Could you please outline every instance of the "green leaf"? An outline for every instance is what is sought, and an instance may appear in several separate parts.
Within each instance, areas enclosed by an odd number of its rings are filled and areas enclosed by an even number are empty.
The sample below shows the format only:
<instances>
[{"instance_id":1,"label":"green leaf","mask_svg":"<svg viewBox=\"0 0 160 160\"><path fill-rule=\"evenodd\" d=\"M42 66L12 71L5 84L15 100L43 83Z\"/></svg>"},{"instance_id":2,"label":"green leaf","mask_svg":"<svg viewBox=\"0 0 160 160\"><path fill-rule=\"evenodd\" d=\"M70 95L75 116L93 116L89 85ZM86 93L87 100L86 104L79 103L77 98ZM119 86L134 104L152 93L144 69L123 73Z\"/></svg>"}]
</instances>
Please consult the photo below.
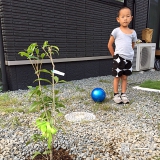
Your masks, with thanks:
<instances>
[{"instance_id":1,"label":"green leaf","mask_svg":"<svg viewBox=\"0 0 160 160\"><path fill-rule=\"evenodd\" d=\"M47 133L51 134L49 133L56 134L57 133L57 129L55 127L51 127L50 123L48 122L46 123L47 127Z\"/></svg>"},{"instance_id":2,"label":"green leaf","mask_svg":"<svg viewBox=\"0 0 160 160\"><path fill-rule=\"evenodd\" d=\"M62 113L58 113L57 116L60 117L64 115Z\"/></svg>"},{"instance_id":3,"label":"green leaf","mask_svg":"<svg viewBox=\"0 0 160 160\"><path fill-rule=\"evenodd\" d=\"M50 47L57 49L55 50L59 51L59 48L56 46L52 46Z\"/></svg>"},{"instance_id":4,"label":"green leaf","mask_svg":"<svg viewBox=\"0 0 160 160\"><path fill-rule=\"evenodd\" d=\"M40 81L44 81L49 83L52 84L52 82L47 79L39 78L37 79L33 82Z\"/></svg>"},{"instance_id":5,"label":"green leaf","mask_svg":"<svg viewBox=\"0 0 160 160\"><path fill-rule=\"evenodd\" d=\"M56 112L59 113L60 113L60 110L59 109L55 109Z\"/></svg>"},{"instance_id":6,"label":"green leaf","mask_svg":"<svg viewBox=\"0 0 160 160\"><path fill-rule=\"evenodd\" d=\"M30 97L31 99L33 95L35 95L40 96L42 93L39 86L34 87L30 86L28 86L28 87L30 91L28 94Z\"/></svg>"},{"instance_id":7,"label":"green leaf","mask_svg":"<svg viewBox=\"0 0 160 160\"><path fill-rule=\"evenodd\" d=\"M52 139L52 134L49 134L48 137L48 149L51 149Z\"/></svg>"},{"instance_id":8,"label":"green leaf","mask_svg":"<svg viewBox=\"0 0 160 160\"><path fill-rule=\"evenodd\" d=\"M48 151L44 151L43 154L46 155L51 153L51 151L49 149Z\"/></svg>"},{"instance_id":9,"label":"green leaf","mask_svg":"<svg viewBox=\"0 0 160 160\"><path fill-rule=\"evenodd\" d=\"M39 54L39 50L40 49L36 48L35 49L36 54Z\"/></svg>"},{"instance_id":10,"label":"green leaf","mask_svg":"<svg viewBox=\"0 0 160 160\"><path fill-rule=\"evenodd\" d=\"M36 123L38 127L44 124L46 124L46 121L44 121L40 118L39 117L36 121Z\"/></svg>"},{"instance_id":11,"label":"green leaf","mask_svg":"<svg viewBox=\"0 0 160 160\"><path fill-rule=\"evenodd\" d=\"M38 71L41 72L47 73L51 75L52 75L52 72L49 71L45 69L40 70Z\"/></svg>"},{"instance_id":12,"label":"green leaf","mask_svg":"<svg viewBox=\"0 0 160 160\"><path fill-rule=\"evenodd\" d=\"M40 118L47 120L48 117L50 120L51 116L51 111L47 110L46 112L41 113Z\"/></svg>"},{"instance_id":13,"label":"green leaf","mask_svg":"<svg viewBox=\"0 0 160 160\"><path fill-rule=\"evenodd\" d=\"M46 115L44 111L43 113L40 114L40 118L43 118L41 119L45 118Z\"/></svg>"},{"instance_id":14,"label":"green leaf","mask_svg":"<svg viewBox=\"0 0 160 160\"><path fill-rule=\"evenodd\" d=\"M35 50L36 47L38 47L38 44L36 43L32 43L29 47L30 49Z\"/></svg>"},{"instance_id":15,"label":"green leaf","mask_svg":"<svg viewBox=\"0 0 160 160\"><path fill-rule=\"evenodd\" d=\"M59 108L66 108L64 107L66 106L61 103L56 103L56 106L54 107Z\"/></svg>"},{"instance_id":16,"label":"green leaf","mask_svg":"<svg viewBox=\"0 0 160 160\"><path fill-rule=\"evenodd\" d=\"M52 128L52 134L56 134L57 133L57 129L56 128Z\"/></svg>"},{"instance_id":17,"label":"green leaf","mask_svg":"<svg viewBox=\"0 0 160 160\"><path fill-rule=\"evenodd\" d=\"M45 53L42 53L41 56L42 59L46 56Z\"/></svg>"},{"instance_id":18,"label":"green leaf","mask_svg":"<svg viewBox=\"0 0 160 160\"><path fill-rule=\"evenodd\" d=\"M31 105L29 109L30 112L34 111L40 107L42 103L40 102L42 101L34 101Z\"/></svg>"},{"instance_id":19,"label":"green leaf","mask_svg":"<svg viewBox=\"0 0 160 160\"><path fill-rule=\"evenodd\" d=\"M66 83L66 81L64 80L59 80L59 83Z\"/></svg>"},{"instance_id":20,"label":"green leaf","mask_svg":"<svg viewBox=\"0 0 160 160\"><path fill-rule=\"evenodd\" d=\"M57 95L59 92L59 90L54 90L55 95Z\"/></svg>"},{"instance_id":21,"label":"green leaf","mask_svg":"<svg viewBox=\"0 0 160 160\"><path fill-rule=\"evenodd\" d=\"M32 157L33 160L37 155L42 154L40 152L36 151Z\"/></svg>"},{"instance_id":22,"label":"green leaf","mask_svg":"<svg viewBox=\"0 0 160 160\"><path fill-rule=\"evenodd\" d=\"M59 99L59 97L55 97L55 102L58 103Z\"/></svg>"},{"instance_id":23,"label":"green leaf","mask_svg":"<svg viewBox=\"0 0 160 160\"><path fill-rule=\"evenodd\" d=\"M57 133L57 129L53 127L51 127L49 122L38 119L37 118L36 123L37 127L41 130L43 136L47 137L47 139L49 135L50 136L49 134L52 134L50 133L55 134Z\"/></svg>"},{"instance_id":24,"label":"green leaf","mask_svg":"<svg viewBox=\"0 0 160 160\"><path fill-rule=\"evenodd\" d=\"M45 49L45 47L46 47L50 46L48 45L48 41L45 41L43 44L42 48Z\"/></svg>"},{"instance_id":25,"label":"green leaf","mask_svg":"<svg viewBox=\"0 0 160 160\"><path fill-rule=\"evenodd\" d=\"M47 130L46 122L47 123L46 121L44 124L39 125L41 132L45 133Z\"/></svg>"},{"instance_id":26,"label":"green leaf","mask_svg":"<svg viewBox=\"0 0 160 160\"><path fill-rule=\"evenodd\" d=\"M29 88L27 89L31 89L30 90L34 88L35 87L30 86L26 86Z\"/></svg>"},{"instance_id":27,"label":"green leaf","mask_svg":"<svg viewBox=\"0 0 160 160\"><path fill-rule=\"evenodd\" d=\"M30 56L29 54L28 59L40 60L38 57L31 55Z\"/></svg>"},{"instance_id":28,"label":"green leaf","mask_svg":"<svg viewBox=\"0 0 160 160\"><path fill-rule=\"evenodd\" d=\"M44 44L42 45L46 45L44 46L48 45L48 41L44 41Z\"/></svg>"},{"instance_id":29,"label":"green leaf","mask_svg":"<svg viewBox=\"0 0 160 160\"><path fill-rule=\"evenodd\" d=\"M59 56L59 52L57 50L53 50L53 54L55 51Z\"/></svg>"},{"instance_id":30,"label":"green leaf","mask_svg":"<svg viewBox=\"0 0 160 160\"><path fill-rule=\"evenodd\" d=\"M43 136L45 136L45 134L47 130L47 123L49 122L37 120L36 122L36 126L41 130Z\"/></svg>"},{"instance_id":31,"label":"green leaf","mask_svg":"<svg viewBox=\"0 0 160 160\"><path fill-rule=\"evenodd\" d=\"M28 58L29 54L25 52L20 52L17 54L21 54L19 55L24 56Z\"/></svg>"},{"instance_id":32,"label":"green leaf","mask_svg":"<svg viewBox=\"0 0 160 160\"><path fill-rule=\"evenodd\" d=\"M33 50L29 48L27 50L28 55L29 54L33 54Z\"/></svg>"},{"instance_id":33,"label":"green leaf","mask_svg":"<svg viewBox=\"0 0 160 160\"><path fill-rule=\"evenodd\" d=\"M54 122L54 120L55 119L51 118L49 123L53 126Z\"/></svg>"},{"instance_id":34,"label":"green leaf","mask_svg":"<svg viewBox=\"0 0 160 160\"><path fill-rule=\"evenodd\" d=\"M30 138L32 138L34 142L41 141L45 140L43 139L45 138L41 135L39 134L35 134Z\"/></svg>"},{"instance_id":35,"label":"green leaf","mask_svg":"<svg viewBox=\"0 0 160 160\"><path fill-rule=\"evenodd\" d=\"M46 93L47 92L52 94L52 89L46 85L44 85L42 86Z\"/></svg>"},{"instance_id":36,"label":"green leaf","mask_svg":"<svg viewBox=\"0 0 160 160\"><path fill-rule=\"evenodd\" d=\"M57 84L59 80L60 79L56 76L54 76L54 79Z\"/></svg>"},{"instance_id":37,"label":"green leaf","mask_svg":"<svg viewBox=\"0 0 160 160\"><path fill-rule=\"evenodd\" d=\"M53 98L49 96L45 95L47 96L43 96L43 101L46 101L49 102L47 101L52 102L53 100Z\"/></svg>"},{"instance_id":38,"label":"green leaf","mask_svg":"<svg viewBox=\"0 0 160 160\"><path fill-rule=\"evenodd\" d=\"M32 142L30 140L26 142L26 145L28 145Z\"/></svg>"},{"instance_id":39,"label":"green leaf","mask_svg":"<svg viewBox=\"0 0 160 160\"><path fill-rule=\"evenodd\" d=\"M35 49L35 47L39 46L36 44L38 43L33 43L28 47L27 52L27 53L32 54L33 54L33 53Z\"/></svg>"}]
</instances>

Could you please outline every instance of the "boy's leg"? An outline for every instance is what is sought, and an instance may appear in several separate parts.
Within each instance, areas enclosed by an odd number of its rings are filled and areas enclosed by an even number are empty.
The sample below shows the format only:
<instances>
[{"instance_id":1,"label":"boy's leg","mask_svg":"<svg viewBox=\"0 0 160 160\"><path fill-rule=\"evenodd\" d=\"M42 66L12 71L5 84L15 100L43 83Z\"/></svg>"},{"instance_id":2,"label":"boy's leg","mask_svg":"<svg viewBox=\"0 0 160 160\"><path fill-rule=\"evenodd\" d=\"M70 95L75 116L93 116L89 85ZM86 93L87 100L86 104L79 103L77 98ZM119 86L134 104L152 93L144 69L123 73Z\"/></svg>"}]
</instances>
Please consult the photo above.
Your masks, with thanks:
<instances>
[{"instance_id":1,"label":"boy's leg","mask_svg":"<svg viewBox=\"0 0 160 160\"><path fill-rule=\"evenodd\" d=\"M127 86L127 77L131 75L132 73L132 62L128 60L125 60L125 65L123 70L123 74L121 78L121 87L122 91L121 98L124 104L129 103L129 101L126 94Z\"/></svg>"},{"instance_id":2,"label":"boy's leg","mask_svg":"<svg viewBox=\"0 0 160 160\"><path fill-rule=\"evenodd\" d=\"M113 77L114 75L113 86L113 90L115 94L118 93L118 88L120 77L121 77L123 72L121 68L120 70L121 64L121 63L125 63L123 62L121 57L118 56L120 55L114 55L113 58L112 74Z\"/></svg>"},{"instance_id":3,"label":"boy's leg","mask_svg":"<svg viewBox=\"0 0 160 160\"><path fill-rule=\"evenodd\" d=\"M120 77L114 77L113 84L114 93L118 93L118 88Z\"/></svg>"},{"instance_id":4,"label":"boy's leg","mask_svg":"<svg viewBox=\"0 0 160 160\"><path fill-rule=\"evenodd\" d=\"M126 75L122 75L121 78L121 89L122 87L121 91L122 93L126 93L127 85L127 76Z\"/></svg>"},{"instance_id":5,"label":"boy's leg","mask_svg":"<svg viewBox=\"0 0 160 160\"><path fill-rule=\"evenodd\" d=\"M126 94L125 95L127 88L127 76L126 75L122 75L121 80L121 86L122 90L121 88L122 91L121 98L124 104L130 103L129 102L129 101Z\"/></svg>"},{"instance_id":6,"label":"boy's leg","mask_svg":"<svg viewBox=\"0 0 160 160\"><path fill-rule=\"evenodd\" d=\"M120 94L118 92L118 88L120 77L114 77L113 84L114 94L114 98L112 99L116 102L114 103L121 104L122 102L122 100Z\"/></svg>"},{"instance_id":7,"label":"boy's leg","mask_svg":"<svg viewBox=\"0 0 160 160\"><path fill-rule=\"evenodd\" d=\"M125 65L125 63L122 58L118 55L114 55L113 60L112 75L113 77L114 75L113 86L114 96L113 100L116 102L114 103L121 104L122 102L121 96L118 91L119 83L120 80L123 73L123 69Z\"/></svg>"}]
</instances>

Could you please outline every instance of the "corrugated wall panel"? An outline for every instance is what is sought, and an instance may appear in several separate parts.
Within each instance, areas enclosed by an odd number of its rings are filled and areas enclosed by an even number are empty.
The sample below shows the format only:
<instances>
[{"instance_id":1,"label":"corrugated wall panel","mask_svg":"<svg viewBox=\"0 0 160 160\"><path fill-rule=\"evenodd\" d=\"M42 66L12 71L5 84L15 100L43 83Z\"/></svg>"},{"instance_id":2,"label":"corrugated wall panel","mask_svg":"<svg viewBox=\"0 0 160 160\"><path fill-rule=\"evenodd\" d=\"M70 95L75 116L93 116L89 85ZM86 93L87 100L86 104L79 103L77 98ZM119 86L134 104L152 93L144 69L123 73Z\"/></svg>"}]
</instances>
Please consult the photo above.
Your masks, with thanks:
<instances>
[{"instance_id":1,"label":"corrugated wall panel","mask_svg":"<svg viewBox=\"0 0 160 160\"><path fill-rule=\"evenodd\" d=\"M148 9L148 0L143 0L139 1L136 1L136 18L135 25L135 29L137 33L138 38L141 39L142 31L145 27L146 28L147 19Z\"/></svg>"},{"instance_id":2,"label":"corrugated wall panel","mask_svg":"<svg viewBox=\"0 0 160 160\"><path fill-rule=\"evenodd\" d=\"M64 0L58 1L56 0L52 1L48 0L44 1L40 0L29 2L25 0L14 1L2 0L1 5L2 28L3 32L4 49L6 57L6 60L21 60L26 58L20 57L17 53L27 47L30 43L35 42L42 44L44 40L48 40L51 44L57 45L60 49L60 56L57 58L69 58L91 56L95 56L110 55L107 49L106 45L108 41L111 30L118 25L115 19L118 10L120 6L112 3L108 3L104 1L100 1L84 0L81 1L77 0Z\"/></svg>"},{"instance_id":3,"label":"corrugated wall panel","mask_svg":"<svg viewBox=\"0 0 160 160\"><path fill-rule=\"evenodd\" d=\"M119 26L116 20L117 12L123 4L119 2L115 3L113 1L103 0L37 0L31 1L25 0L0 0L0 15L1 19L4 50L6 60L22 60L26 57L20 57L17 52L24 50L30 43L37 42L40 46L46 39L51 44L57 45L60 49L60 55L54 58L74 58L79 57L102 56L110 55L107 46L108 41L111 32L114 28ZM96 76L103 76L111 73L112 58L107 60L88 61L80 62L57 63L56 68L66 73L65 80L68 80L86 78ZM32 69L30 65L24 66L7 66L7 76L10 90L22 89L32 84L34 77L30 74ZM145 27L147 12L146 14L147 1L137 1L136 23L135 28L139 36L141 32L141 29ZM133 9L133 0L128 0L127 3L130 8ZM28 76L29 82L22 78L22 73L24 77ZM51 64L46 64L43 66L49 68ZM141 10L141 7L146 8ZM85 67L85 70L80 69Z\"/></svg>"}]
</instances>

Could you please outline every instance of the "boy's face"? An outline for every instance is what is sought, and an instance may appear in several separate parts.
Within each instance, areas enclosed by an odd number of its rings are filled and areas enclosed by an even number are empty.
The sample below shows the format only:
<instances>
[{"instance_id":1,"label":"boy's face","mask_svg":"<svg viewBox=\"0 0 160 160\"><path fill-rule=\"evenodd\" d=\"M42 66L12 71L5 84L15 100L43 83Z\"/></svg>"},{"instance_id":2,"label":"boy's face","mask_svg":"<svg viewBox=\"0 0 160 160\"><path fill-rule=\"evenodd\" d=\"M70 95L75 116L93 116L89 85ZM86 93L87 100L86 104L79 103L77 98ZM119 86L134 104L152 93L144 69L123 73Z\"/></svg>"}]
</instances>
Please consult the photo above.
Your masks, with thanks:
<instances>
[{"instance_id":1,"label":"boy's face","mask_svg":"<svg viewBox=\"0 0 160 160\"><path fill-rule=\"evenodd\" d=\"M119 22L121 26L125 27L129 27L128 26L130 23L132 19L131 13L130 9L126 8L125 8L121 10L120 9L119 16L118 18L117 16L117 22Z\"/></svg>"}]
</instances>

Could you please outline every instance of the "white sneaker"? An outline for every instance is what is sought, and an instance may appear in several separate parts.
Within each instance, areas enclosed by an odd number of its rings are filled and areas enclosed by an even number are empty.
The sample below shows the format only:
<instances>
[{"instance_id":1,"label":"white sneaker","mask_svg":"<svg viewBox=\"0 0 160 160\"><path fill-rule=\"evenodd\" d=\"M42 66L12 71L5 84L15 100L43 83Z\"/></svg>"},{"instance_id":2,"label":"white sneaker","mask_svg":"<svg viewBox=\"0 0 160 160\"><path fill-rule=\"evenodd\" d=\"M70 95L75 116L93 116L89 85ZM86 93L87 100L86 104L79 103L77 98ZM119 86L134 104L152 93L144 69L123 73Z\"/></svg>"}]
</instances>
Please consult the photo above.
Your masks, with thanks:
<instances>
[{"instance_id":1,"label":"white sneaker","mask_svg":"<svg viewBox=\"0 0 160 160\"><path fill-rule=\"evenodd\" d=\"M126 94L122 94L121 97L122 101L124 104L128 104L129 102L129 101Z\"/></svg>"},{"instance_id":2,"label":"white sneaker","mask_svg":"<svg viewBox=\"0 0 160 160\"><path fill-rule=\"evenodd\" d=\"M123 103L121 98L120 94L116 94L113 99L115 103L119 104Z\"/></svg>"}]
</instances>

